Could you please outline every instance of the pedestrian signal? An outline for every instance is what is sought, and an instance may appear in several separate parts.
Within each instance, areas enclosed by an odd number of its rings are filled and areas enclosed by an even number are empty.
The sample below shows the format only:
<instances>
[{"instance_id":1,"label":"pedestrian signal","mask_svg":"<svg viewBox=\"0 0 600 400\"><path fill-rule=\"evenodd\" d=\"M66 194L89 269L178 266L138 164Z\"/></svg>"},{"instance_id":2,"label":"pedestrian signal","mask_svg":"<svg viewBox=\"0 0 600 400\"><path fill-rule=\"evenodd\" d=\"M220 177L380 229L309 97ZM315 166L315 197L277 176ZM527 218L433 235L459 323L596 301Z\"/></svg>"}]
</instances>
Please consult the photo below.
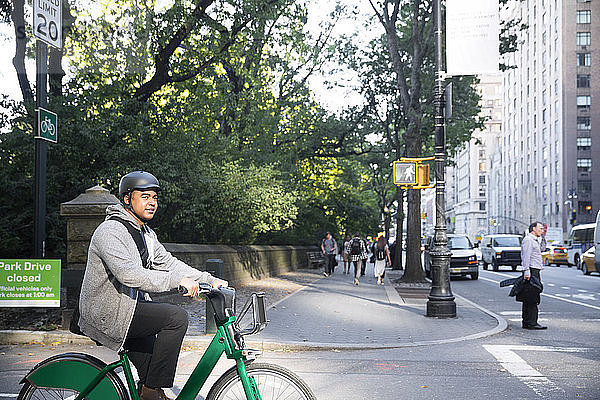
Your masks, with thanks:
<instances>
[{"instance_id":1,"label":"pedestrian signal","mask_svg":"<svg viewBox=\"0 0 600 400\"><path fill-rule=\"evenodd\" d=\"M399 185L415 185L418 183L417 178L417 162L401 162L395 161L393 170L394 172L394 184Z\"/></svg>"},{"instance_id":2,"label":"pedestrian signal","mask_svg":"<svg viewBox=\"0 0 600 400\"><path fill-rule=\"evenodd\" d=\"M419 186L429 186L430 168L429 164L418 164L417 167L417 181Z\"/></svg>"}]
</instances>

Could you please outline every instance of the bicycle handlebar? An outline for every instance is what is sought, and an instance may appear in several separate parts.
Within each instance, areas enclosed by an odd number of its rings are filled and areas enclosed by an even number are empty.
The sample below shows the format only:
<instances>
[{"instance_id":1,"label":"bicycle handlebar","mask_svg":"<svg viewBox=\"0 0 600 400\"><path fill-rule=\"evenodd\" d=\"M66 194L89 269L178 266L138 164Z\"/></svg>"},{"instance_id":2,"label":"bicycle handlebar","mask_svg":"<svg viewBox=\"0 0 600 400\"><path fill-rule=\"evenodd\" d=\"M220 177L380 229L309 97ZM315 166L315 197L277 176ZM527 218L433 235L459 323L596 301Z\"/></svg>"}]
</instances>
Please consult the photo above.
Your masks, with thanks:
<instances>
[{"instance_id":1,"label":"bicycle handlebar","mask_svg":"<svg viewBox=\"0 0 600 400\"><path fill-rule=\"evenodd\" d=\"M199 289L198 295L209 293L213 288L210 284L206 283L199 283L200 291ZM180 285L179 287L178 285L178 292L182 294L187 294L188 292L187 288L184 288L186 287Z\"/></svg>"}]
</instances>

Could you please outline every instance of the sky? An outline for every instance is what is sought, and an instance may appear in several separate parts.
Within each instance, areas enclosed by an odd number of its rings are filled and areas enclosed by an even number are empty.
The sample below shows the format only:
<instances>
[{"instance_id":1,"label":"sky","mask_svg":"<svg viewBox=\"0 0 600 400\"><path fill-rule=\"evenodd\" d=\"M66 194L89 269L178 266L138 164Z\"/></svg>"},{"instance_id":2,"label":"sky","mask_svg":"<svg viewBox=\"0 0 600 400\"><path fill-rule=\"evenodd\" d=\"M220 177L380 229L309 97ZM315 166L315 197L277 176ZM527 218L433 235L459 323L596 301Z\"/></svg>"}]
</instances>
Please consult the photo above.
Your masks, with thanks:
<instances>
[{"instance_id":1,"label":"sky","mask_svg":"<svg viewBox=\"0 0 600 400\"><path fill-rule=\"evenodd\" d=\"M350 70L340 74L340 82L344 81L344 87L326 88L324 75L317 74L311 77L309 84L319 102L328 110L335 113L341 110L344 106L361 104L362 98L352 88L353 82L357 84L357 80ZM22 100L15 70L12 64L15 49L14 40L14 29L12 24L1 22L0 27L0 94L7 94L13 99ZM357 7L358 14L354 18L341 20L337 24L334 30L335 36L359 33L359 37L366 43L373 37L382 33L382 28L377 24L370 30L363 29L364 22L373 12L368 1L364 0L341 0L343 4L349 7ZM320 21L328 17L335 4L332 0L311 0L309 8L309 17L306 29L318 35ZM30 80L35 80L35 63L34 59L28 59L26 63ZM26 9L26 19L31 21L31 7ZM159 5L166 2L170 0L158 0ZM335 65L325 65L324 69L329 69Z\"/></svg>"}]
</instances>

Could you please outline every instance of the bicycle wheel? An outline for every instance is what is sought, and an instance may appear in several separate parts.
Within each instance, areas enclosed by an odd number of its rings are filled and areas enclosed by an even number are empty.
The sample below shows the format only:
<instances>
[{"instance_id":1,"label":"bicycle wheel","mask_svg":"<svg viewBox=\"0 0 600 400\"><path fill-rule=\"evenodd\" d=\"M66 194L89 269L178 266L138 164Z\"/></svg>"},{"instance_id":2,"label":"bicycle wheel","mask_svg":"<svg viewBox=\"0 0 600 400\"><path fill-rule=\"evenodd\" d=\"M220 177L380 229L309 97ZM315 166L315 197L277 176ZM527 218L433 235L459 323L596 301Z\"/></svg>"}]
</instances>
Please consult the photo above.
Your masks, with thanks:
<instances>
[{"instance_id":1,"label":"bicycle wheel","mask_svg":"<svg viewBox=\"0 0 600 400\"><path fill-rule=\"evenodd\" d=\"M65 353L46 359L32 369L22 381L23 386L17 398L19 400L74 399L91 381L106 364L100 360L90 355L79 353ZM110 371L88 395L86 400L128 400L129 396L121 380L114 371Z\"/></svg>"},{"instance_id":2,"label":"bicycle wheel","mask_svg":"<svg viewBox=\"0 0 600 400\"><path fill-rule=\"evenodd\" d=\"M307 400L317 400L312 391L304 381L291 371L277 365L264 363L253 363L246 366L247 372L249 376L253 377L257 384L261 396L263 400L294 400L298 399ZM240 379L238 375L236 367L232 367L218 379L208 393L207 400L234 400L238 399L243 400L247 399Z\"/></svg>"}]
</instances>

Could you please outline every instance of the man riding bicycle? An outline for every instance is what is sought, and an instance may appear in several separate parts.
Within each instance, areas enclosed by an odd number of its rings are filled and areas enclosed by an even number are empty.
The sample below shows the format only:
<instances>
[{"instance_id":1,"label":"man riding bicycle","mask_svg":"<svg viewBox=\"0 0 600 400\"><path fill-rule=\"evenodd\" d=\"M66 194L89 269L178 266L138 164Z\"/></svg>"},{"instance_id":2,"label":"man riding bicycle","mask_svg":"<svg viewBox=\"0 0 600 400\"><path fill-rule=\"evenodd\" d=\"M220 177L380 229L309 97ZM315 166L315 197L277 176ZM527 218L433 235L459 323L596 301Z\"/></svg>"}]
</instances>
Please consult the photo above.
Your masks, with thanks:
<instances>
[{"instance_id":1,"label":"man riding bicycle","mask_svg":"<svg viewBox=\"0 0 600 400\"><path fill-rule=\"evenodd\" d=\"M216 287L227 286L227 282L191 267L171 255L158 240L156 234L147 224L155 215L158 205L158 193L161 189L158 180L149 172L137 171L123 176L119 185L119 196L121 203L107 207L105 221L95 230L90 243L86 268L82 284L79 306L80 316L78 323L81 331L92 339L114 350L128 349L128 356L138 371L141 387L140 400L168 400L162 389L173 385L180 348L188 326L188 315L181 307L152 301L148 293L165 292L182 286L188 290L185 296L196 296L199 291L199 282L204 282Z\"/></svg>"}]
</instances>

